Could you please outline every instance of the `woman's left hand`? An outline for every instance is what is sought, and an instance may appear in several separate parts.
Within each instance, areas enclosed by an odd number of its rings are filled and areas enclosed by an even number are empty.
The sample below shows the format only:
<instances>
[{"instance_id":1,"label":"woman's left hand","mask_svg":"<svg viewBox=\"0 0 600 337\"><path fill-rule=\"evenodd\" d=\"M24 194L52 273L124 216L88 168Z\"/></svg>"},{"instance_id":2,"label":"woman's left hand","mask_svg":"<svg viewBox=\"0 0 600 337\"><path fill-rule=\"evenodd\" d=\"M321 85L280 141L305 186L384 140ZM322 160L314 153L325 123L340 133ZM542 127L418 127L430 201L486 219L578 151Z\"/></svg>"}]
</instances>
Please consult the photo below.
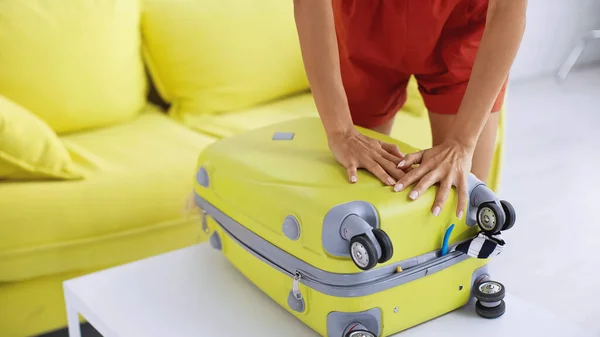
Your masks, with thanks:
<instances>
[{"instance_id":1,"label":"woman's left hand","mask_svg":"<svg viewBox=\"0 0 600 337\"><path fill-rule=\"evenodd\" d=\"M439 182L440 186L435 199L432 209L432 213L436 216L440 214L441 210L445 203L452 186L456 186L458 190L458 200L456 214L459 219L462 218L463 210L466 205L468 195L467 190L467 179L471 169L473 153L474 150L456 141L448 140L443 143L435 147L406 155L403 160L399 163L398 168L402 169L411 168L412 165L419 164L417 167L413 168L397 182L393 189L397 192L400 191L416 182L418 182L409 195L412 200L416 200L421 195L431 186Z\"/></svg>"}]
</instances>

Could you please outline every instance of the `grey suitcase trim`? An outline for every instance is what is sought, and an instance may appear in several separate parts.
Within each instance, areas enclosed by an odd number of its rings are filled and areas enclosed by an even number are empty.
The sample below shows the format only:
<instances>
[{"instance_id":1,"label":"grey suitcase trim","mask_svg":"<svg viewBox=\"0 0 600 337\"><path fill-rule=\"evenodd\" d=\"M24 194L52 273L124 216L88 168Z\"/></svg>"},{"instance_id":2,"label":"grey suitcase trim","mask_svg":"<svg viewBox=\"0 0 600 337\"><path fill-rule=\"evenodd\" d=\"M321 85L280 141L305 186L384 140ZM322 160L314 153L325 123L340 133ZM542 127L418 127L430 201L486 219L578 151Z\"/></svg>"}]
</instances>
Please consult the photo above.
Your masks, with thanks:
<instances>
[{"instance_id":1,"label":"grey suitcase trim","mask_svg":"<svg viewBox=\"0 0 600 337\"><path fill-rule=\"evenodd\" d=\"M469 256L461 252L453 252L438 258L438 250L392 264L357 273L349 274L332 273L314 267L273 245L235 221L195 193L195 201L198 206L209 214L230 238L256 257L279 271L292 277L299 275L299 282L315 290L327 295L339 297L354 297L370 295L392 288L437 272L466 260ZM398 266L402 267L403 272L397 273L395 272Z\"/></svg>"}]
</instances>

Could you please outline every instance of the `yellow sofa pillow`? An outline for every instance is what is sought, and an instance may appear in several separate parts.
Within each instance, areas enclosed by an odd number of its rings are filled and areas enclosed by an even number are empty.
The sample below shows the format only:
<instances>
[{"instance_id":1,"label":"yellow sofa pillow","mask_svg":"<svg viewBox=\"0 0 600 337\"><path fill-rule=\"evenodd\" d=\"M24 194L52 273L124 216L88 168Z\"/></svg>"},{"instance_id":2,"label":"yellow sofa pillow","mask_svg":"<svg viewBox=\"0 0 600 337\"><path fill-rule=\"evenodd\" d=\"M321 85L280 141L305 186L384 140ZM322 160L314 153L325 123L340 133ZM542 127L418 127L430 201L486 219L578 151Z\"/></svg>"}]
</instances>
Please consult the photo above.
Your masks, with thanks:
<instances>
[{"instance_id":1,"label":"yellow sofa pillow","mask_svg":"<svg viewBox=\"0 0 600 337\"><path fill-rule=\"evenodd\" d=\"M86 1L82 0L9 0L0 2L0 93L33 112L43 120L57 133L68 132L109 125L130 119L137 115L145 103L147 85L140 48L141 40L139 25L141 12L139 0Z\"/></svg>"},{"instance_id":2,"label":"yellow sofa pillow","mask_svg":"<svg viewBox=\"0 0 600 337\"><path fill-rule=\"evenodd\" d=\"M292 1L280 0L144 0L142 22L144 56L159 93L165 101L172 103L171 115L178 118L186 114L214 114L247 108L288 95L309 89L304 69L294 19Z\"/></svg>"},{"instance_id":3,"label":"yellow sofa pillow","mask_svg":"<svg viewBox=\"0 0 600 337\"><path fill-rule=\"evenodd\" d=\"M59 179L65 179L69 180L83 178L72 166L71 157L53 130L39 118L29 111L8 99L0 95L0 180L8 180Z\"/></svg>"}]
</instances>

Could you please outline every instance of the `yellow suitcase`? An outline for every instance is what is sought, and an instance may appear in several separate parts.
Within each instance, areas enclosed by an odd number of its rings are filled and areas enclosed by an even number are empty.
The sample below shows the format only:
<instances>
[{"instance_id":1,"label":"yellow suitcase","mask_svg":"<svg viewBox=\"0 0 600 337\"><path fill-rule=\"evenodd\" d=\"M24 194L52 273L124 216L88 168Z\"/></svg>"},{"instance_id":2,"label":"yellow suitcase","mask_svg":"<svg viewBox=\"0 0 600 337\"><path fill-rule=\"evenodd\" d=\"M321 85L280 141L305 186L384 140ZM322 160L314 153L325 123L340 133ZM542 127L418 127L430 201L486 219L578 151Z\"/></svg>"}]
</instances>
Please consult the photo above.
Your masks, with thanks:
<instances>
[{"instance_id":1,"label":"yellow suitcase","mask_svg":"<svg viewBox=\"0 0 600 337\"><path fill-rule=\"evenodd\" d=\"M432 187L415 202L408 199L409 189L396 193L366 172L359 172L359 183L348 184L345 170L331 155L319 118L306 118L272 125L220 140L207 147L198 158L194 189L196 205L203 211L203 226L213 247L219 249L236 268L267 295L322 336L339 337L388 336L456 309L468 303L474 291L478 295L477 312L484 317L496 317L504 312L504 286L490 280L487 268L488 258L475 258L456 249L457 245L467 243L482 233L495 237L515 223L514 211L508 202L499 200L490 189L472 176L469 183L470 203L463 221L455 218L456 193L451 193L446 206L437 218L430 211L437 187ZM376 138L397 144L405 154L416 150L407 144L358 127L361 132ZM449 252L442 252L443 240L451 223L454 229L448 238Z\"/></svg>"}]
</instances>

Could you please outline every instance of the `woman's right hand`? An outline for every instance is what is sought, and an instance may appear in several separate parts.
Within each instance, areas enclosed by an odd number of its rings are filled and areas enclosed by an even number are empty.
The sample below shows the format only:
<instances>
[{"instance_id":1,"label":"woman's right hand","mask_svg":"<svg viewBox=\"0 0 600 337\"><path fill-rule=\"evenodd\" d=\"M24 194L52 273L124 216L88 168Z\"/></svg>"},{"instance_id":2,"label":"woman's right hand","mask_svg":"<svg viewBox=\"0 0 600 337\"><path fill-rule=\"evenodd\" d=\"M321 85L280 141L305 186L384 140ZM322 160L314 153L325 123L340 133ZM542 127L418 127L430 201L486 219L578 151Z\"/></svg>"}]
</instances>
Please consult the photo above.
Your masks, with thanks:
<instances>
[{"instance_id":1,"label":"woman's right hand","mask_svg":"<svg viewBox=\"0 0 600 337\"><path fill-rule=\"evenodd\" d=\"M403 160L404 156L396 145L383 142L371 138L362 134L352 127L350 131L328 134L328 142L330 150L338 162L346 168L349 181L354 184L357 180L357 169L365 169L374 175L386 185L391 186L395 185L396 181L406 174L398 166L399 162Z\"/></svg>"}]
</instances>

